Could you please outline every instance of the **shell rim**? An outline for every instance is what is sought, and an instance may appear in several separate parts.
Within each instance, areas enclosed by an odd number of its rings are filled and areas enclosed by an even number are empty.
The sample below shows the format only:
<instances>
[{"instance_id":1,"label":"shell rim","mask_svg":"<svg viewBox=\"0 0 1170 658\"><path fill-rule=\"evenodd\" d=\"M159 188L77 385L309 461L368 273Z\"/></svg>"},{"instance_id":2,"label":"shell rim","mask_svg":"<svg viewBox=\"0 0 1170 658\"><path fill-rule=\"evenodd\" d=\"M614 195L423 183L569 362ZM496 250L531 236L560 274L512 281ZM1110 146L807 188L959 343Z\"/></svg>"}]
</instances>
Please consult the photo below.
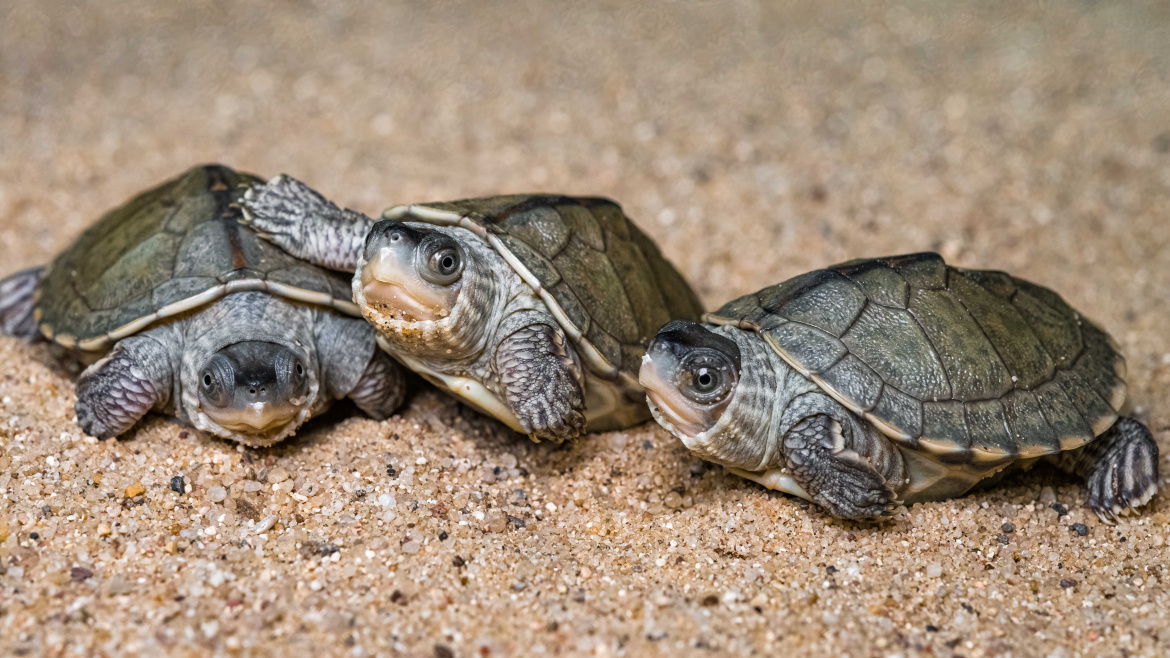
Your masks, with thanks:
<instances>
[{"instance_id":1,"label":"shell rim","mask_svg":"<svg viewBox=\"0 0 1170 658\"><path fill-rule=\"evenodd\" d=\"M167 305L151 313L124 324L104 334L87 338L79 338L73 335L56 331L50 324L39 320L40 308L35 309L38 319L38 329L44 337L68 348L88 352L97 352L107 348L117 341L140 332L156 322L186 312L194 310L234 293L259 291L300 302L330 308L353 317L361 317L360 308L350 300L341 299L327 293L262 279L247 278L235 280L215 286Z\"/></svg>"}]
</instances>

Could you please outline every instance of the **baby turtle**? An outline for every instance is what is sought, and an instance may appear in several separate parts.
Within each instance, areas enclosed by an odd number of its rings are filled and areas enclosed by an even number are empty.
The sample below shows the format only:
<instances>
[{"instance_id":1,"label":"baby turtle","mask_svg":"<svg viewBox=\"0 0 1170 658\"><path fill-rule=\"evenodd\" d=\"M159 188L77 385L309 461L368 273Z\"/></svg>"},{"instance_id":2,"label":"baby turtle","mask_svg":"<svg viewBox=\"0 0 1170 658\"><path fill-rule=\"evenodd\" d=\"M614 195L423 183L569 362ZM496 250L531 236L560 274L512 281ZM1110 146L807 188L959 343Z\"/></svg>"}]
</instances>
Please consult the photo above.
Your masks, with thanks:
<instances>
[{"instance_id":1,"label":"baby turtle","mask_svg":"<svg viewBox=\"0 0 1170 658\"><path fill-rule=\"evenodd\" d=\"M690 286L616 204L605 199L523 195L494 197L390 208L378 222L352 211L342 210L300 182L286 176L251 188L241 201L250 225L292 254L324 266L355 272L352 292L365 317L378 329L380 344L407 367L534 440L563 441L584 433L630 427L650 418L636 374L646 346L659 327L673 319L698 319L702 309Z\"/></svg>"},{"instance_id":2,"label":"baby turtle","mask_svg":"<svg viewBox=\"0 0 1170 658\"><path fill-rule=\"evenodd\" d=\"M1118 414L1125 397L1125 362L1113 338L1067 305L1054 291L996 271L968 270L947 266L938 254L927 253L849 262L809 273L732 301L705 318L707 324L671 322L653 340L639 375L656 419L698 455L769 487L814 501L836 516L856 519L886 515L898 504L955 497L1010 465L1028 466L1041 457L1087 481L1090 507L1106 521L1148 502L1158 489L1158 448L1145 425Z\"/></svg>"},{"instance_id":3,"label":"baby turtle","mask_svg":"<svg viewBox=\"0 0 1170 658\"><path fill-rule=\"evenodd\" d=\"M91 361L109 353L85 370L78 382L76 412L81 428L93 437L106 438L123 434L151 409L170 413L204 431L252 446L269 445L292 434L307 418L323 410L332 400L348 397L373 418L385 418L400 404L403 393L403 370L377 347L373 332L350 300L348 279L291 257L241 225L233 198L240 186L260 179L215 165L196 167L105 214L47 266L18 272L0 282L0 330L29 338L39 333Z\"/></svg>"}]
</instances>

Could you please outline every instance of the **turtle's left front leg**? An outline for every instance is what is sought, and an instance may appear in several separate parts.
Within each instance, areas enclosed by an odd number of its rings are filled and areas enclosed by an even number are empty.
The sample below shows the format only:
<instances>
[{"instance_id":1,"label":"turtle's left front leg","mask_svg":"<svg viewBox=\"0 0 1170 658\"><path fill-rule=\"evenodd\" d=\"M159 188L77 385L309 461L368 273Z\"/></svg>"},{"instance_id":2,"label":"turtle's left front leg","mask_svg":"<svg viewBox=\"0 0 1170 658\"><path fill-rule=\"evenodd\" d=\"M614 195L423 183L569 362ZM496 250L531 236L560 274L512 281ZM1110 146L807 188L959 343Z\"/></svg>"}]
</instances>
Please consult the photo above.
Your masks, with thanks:
<instances>
[{"instance_id":1,"label":"turtle's left front leg","mask_svg":"<svg viewBox=\"0 0 1170 658\"><path fill-rule=\"evenodd\" d=\"M523 428L535 440L551 440L558 443L581 435L586 429L584 389L584 378L566 343L566 339L560 327L549 324L547 317L535 312L522 312L509 316L501 325L499 335L503 337L496 347L494 357L495 370L503 386L507 402Z\"/></svg>"},{"instance_id":2,"label":"turtle's left front leg","mask_svg":"<svg viewBox=\"0 0 1170 658\"><path fill-rule=\"evenodd\" d=\"M149 411L166 407L172 396L173 369L170 349L148 331L119 341L106 357L93 364L82 373L77 385L77 401L75 407L79 425L86 434L101 439L113 438L126 432Z\"/></svg>"},{"instance_id":3,"label":"turtle's left front leg","mask_svg":"<svg viewBox=\"0 0 1170 658\"><path fill-rule=\"evenodd\" d=\"M341 316L330 312L322 312L315 327L316 339L325 389L335 398L349 397L363 411L374 419L381 420L387 418L401 405L405 392L405 378L402 366L376 346L373 329L363 320Z\"/></svg>"}]
</instances>

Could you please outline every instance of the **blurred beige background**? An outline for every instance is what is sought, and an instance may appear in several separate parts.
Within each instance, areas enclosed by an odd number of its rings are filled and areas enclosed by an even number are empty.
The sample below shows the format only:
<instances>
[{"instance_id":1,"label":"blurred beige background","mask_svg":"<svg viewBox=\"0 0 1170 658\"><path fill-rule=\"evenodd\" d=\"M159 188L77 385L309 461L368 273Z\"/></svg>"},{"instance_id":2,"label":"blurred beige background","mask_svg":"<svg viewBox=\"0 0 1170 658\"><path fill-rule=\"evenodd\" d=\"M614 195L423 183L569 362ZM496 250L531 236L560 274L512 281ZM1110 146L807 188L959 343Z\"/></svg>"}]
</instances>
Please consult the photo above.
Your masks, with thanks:
<instances>
[{"instance_id":1,"label":"blurred beige background","mask_svg":"<svg viewBox=\"0 0 1170 658\"><path fill-rule=\"evenodd\" d=\"M1170 10L1165 3L1070 3L490 2L427 3L241 2L76 2L7 0L0 5L0 275L48 260L102 211L198 162L217 161L266 176L290 172L344 204L372 214L390 204L531 190L611 196L657 240L710 306L815 267L855 257L935 249L960 266L1003 269L1052 287L1114 334L1129 357L1131 405L1170 449ZM137 651L419 655L597 655L837 653L843 655L1150 655L1166 652L1165 498L1141 518L1113 531L1088 518L1077 484L1047 472L951 503L915 507L885 529L835 524L792 500L703 467L655 427L597 437L569 449L535 446L425 390L401 416L381 424L340 415L279 450L245 454L157 419L132 439L104 445L72 440L71 382L47 367L46 352L4 339L0 413L0 562L0 647L31 652L121 655ZM283 520L267 552L258 555L238 509L225 523L205 489L254 478L277 466L319 478L307 508L266 487L247 504ZM148 487L130 532L99 536L127 485ZM441 486L386 477L385 463L413 464L416 456L434 465ZM476 511L505 510L528 525L484 534ZM197 486L183 501L165 483L181 471ZM208 525L224 529L212 542L171 533ZM302 547L344 544L337 563ZM366 499L342 485L352 468L361 473ZM450 565L455 554L471 559L472 577ZM1069 532L1072 521L1092 526L1086 539ZM77 582L67 574L78 565L94 574ZM214 577L218 554L232 577Z\"/></svg>"}]
</instances>

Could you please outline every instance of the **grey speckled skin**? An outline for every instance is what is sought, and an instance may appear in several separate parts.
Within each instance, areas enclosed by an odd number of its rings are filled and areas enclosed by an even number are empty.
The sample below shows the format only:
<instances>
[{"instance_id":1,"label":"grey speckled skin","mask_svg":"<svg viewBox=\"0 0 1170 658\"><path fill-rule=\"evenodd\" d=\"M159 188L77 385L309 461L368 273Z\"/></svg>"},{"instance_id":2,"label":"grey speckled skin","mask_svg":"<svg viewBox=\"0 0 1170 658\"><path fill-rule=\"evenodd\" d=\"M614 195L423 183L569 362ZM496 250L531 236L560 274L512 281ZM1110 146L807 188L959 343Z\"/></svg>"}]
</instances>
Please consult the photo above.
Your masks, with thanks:
<instances>
[{"instance_id":1,"label":"grey speckled skin","mask_svg":"<svg viewBox=\"0 0 1170 658\"><path fill-rule=\"evenodd\" d=\"M1011 466L1025 468L1042 458L1087 481L1090 507L1107 522L1148 502L1158 489L1158 448L1148 430L1138 421L1119 415L1125 395L1125 363L1112 338L1049 290L1003 273L949 267L934 253L851 262L812 272L732 301L706 318L710 324L670 323L656 336L641 374L656 418L700 455L770 487L811 499L839 517L864 518L882 515L896 498L908 503L954 497ZM715 404L708 387L724 396Z\"/></svg>"}]
</instances>

